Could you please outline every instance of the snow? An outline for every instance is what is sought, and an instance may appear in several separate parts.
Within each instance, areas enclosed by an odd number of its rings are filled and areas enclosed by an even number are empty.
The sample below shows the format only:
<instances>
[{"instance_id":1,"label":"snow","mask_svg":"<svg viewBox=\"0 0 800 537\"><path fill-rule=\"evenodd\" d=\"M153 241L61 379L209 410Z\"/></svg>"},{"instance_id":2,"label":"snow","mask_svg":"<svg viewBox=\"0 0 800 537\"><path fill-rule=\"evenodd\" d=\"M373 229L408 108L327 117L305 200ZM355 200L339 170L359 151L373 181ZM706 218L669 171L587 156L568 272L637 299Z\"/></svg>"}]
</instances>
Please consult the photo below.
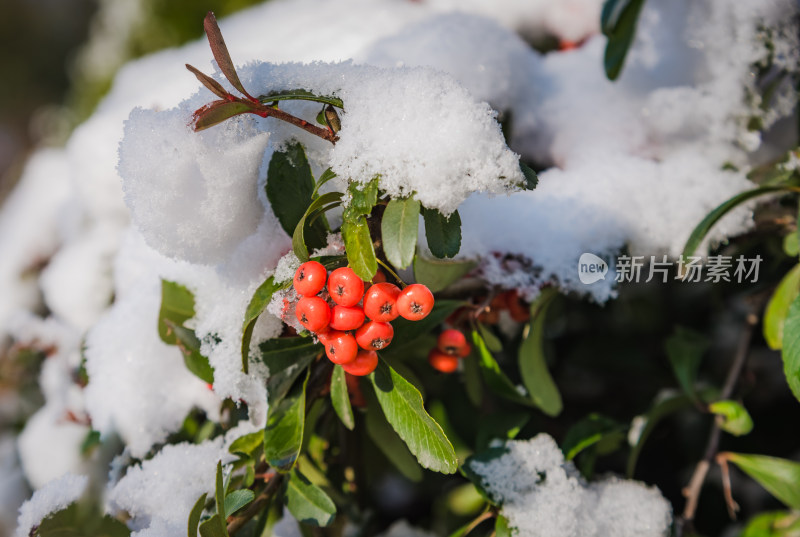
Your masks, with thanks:
<instances>
[{"instance_id":1,"label":"snow","mask_svg":"<svg viewBox=\"0 0 800 537\"><path fill-rule=\"evenodd\" d=\"M185 522L186 509L206 486L222 446L168 446L154 452L196 407L218 420L220 400L228 397L248 405L250 427L262 427L266 416L265 366L253 355L247 376L240 369L241 322L252 293L269 276L290 279L298 262L263 193L270 155L293 137L303 142L315 175L330 166L339 176L329 187L380 176L381 186L393 196L413 193L425 206L460 212L463 224L462 256L481 260L480 273L492 284L519 289L531 299L545 283L602 302L614 297L613 277L586 286L577 279L578 256L588 251L610 261L624 247L636 255L678 254L692 227L718 203L752 186L745 174L771 157L784 154L796 140L779 130L797 102L790 84L784 83L763 111L752 65L764 63L766 27L776 36L775 66L796 73L800 46L790 15L799 8L790 0L697 3L686 0L646 1L635 43L619 81L608 82L601 67L605 38L597 34L601 0L426 0L274 0L221 21L221 27L245 86L255 93L292 87L339 95L346 105L336 146L273 119L242 117L197 134L187 128L192 112L213 98L182 66L188 62L219 79L205 39L129 63L118 74L110 92L91 117L76 129L63 149L40 150L29 161L21 181L0 212L0 339L57 343L58 351L46 360L40 380L47 404L31 419L17 441L23 468L33 487L56 490L46 483L70 472L87 472L102 461L80 457L79 446L91 424L107 440L119 434L131 458L154 456L112 486L118 506L134 513L140 536L174 534ZM520 482L505 493L527 498L561 534L658 535L668 514L658 492L635 483L613 480L587 485L566 470L552 444L539 440L511 447L546 466L554 476L545 494L527 488L532 475L514 474ZM187 371L178 348L161 343L156 330L162 278L187 286L196 296L196 317L190 321L214 370L213 391ZM256 324L251 347L280 334L280 295ZM715 242L749 229L752 215L744 207L713 228ZM542 169L537 190L518 192L517 154ZM148 472L172 466L169 481L193 483L173 499ZM582 45L569 51L542 54L527 45L550 39ZM512 501L503 510L518 528L527 528L532 517ZM89 385L83 390L71 380L84 346ZM320 105L290 102L284 109L312 120ZM144 495L150 487L177 506L172 516ZM777 129L771 136L746 129L752 116ZM494 113L510 121L508 150ZM332 234L330 252L341 252L341 237ZM81 423L64 420L70 411Z\"/></svg>"},{"instance_id":2,"label":"snow","mask_svg":"<svg viewBox=\"0 0 800 537\"><path fill-rule=\"evenodd\" d=\"M38 524L49 515L65 508L79 499L86 489L88 482L88 477L68 474L52 482L34 493L31 499L20 507L15 537L27 537L32 527Z\"/></svg>"},{"instance_id":3,"label":"snow","mask_svg":"<svg viewBox=\"0 0 800 537\"><path fill-rule=\"evenodd\" d=\"M527 441L510 441L506 443L507 453L486 463L473 462L472 467L483 479L483 484L492 497L501 502L501 512L509 521L510 526L526 537L586 537L614 535L620 537L663 537L669 534L671 518L671 506L655 487L648 487L640 483L611 477L589 484L582 479L571 462L566 462L554 440L546 434L540 434Z\"/></svg>"}]
</instances>

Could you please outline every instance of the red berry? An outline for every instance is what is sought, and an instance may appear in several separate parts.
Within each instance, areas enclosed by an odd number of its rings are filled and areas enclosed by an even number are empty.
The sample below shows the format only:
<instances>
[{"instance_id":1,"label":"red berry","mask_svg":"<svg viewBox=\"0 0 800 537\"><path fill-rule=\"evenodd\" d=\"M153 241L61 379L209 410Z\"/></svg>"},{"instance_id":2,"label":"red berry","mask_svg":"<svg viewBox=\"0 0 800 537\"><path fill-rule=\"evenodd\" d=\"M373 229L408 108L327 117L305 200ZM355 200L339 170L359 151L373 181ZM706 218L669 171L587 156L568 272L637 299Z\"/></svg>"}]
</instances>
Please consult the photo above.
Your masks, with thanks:
<instances>
[{"instance_id":1,"label":"red berry","mask_svg":"<svg viewBox=\"0 0 800 537\"><path fill-rule=\"evenodd\" d=\"M355 358L356 359L349 363L341 365L345 372L355 376L364 376L374 371L378 363L378 355L375 351L360 350Z\"/></svg>"},{"instance_id":2,"label":"red berry","mask_svg":"<svg viewBox=\"0 0 800 537\"><path fill-rule=\"evenodd\" d=\"M386 322L368 321L361 326L356 332L355 337L359 346L367 350L380 350L386 347L391 343L394 333L392 325Z\"/></svg>"},{"instance_id":3,"label":"red berry","mask_svg":"<svg viewBox=\"0 0 800 537\"><path fill-rule=\"evenodd\" d=\"M303 296L313 296L319 293L325 286L327 275L327 271L323 265L315 261L309 261L300 265L295 274L293 282L296 292Z\"/></svg>"},{"instance_id":4,"label":"red berry","mask_svg":"<svg viewBox=\"0 0 800 537\"><path fill-rule=\"evenodd\" d=\"M506 300L506 304L510 317L517 322L524 322L528 321L530 317L530 310L522 304L517 291L509 291L503 294Z\"/></svg>"},{"instance_id":5,"label":"red berry","mask_svg":"<svg viewBox=\"0 0 800 537\"><path fill-rule=\"evenodd\" d=\"M424 285L420 284L412 284L403 289L397 299L396 304L399 315L406 319L413 321L417 321L422 319L428 315L432 309L434 304L434 297L430 290Z\"/></svg>"},{"instance_id":6,"label":"red berry","mask_svg":"<svg viewBox=\"0 0 800 537\"><path fill-rule=\"evenodd\" d=\"M366 406L366 401L360 386L358 378L346 372L345 377L346 384L350 395L351 404L355 407L362 408Z\"/></svg>"},{"instance_id":7,"label":"red berry","mask_svg":"<svg viewBox=\"0 0 800 537\"><path fill-rule=\"evenodd\" d=\"M352 362L357 356L359 349L355 338L350 334L336 330L332 330L326 333L324 340L325 351L330 361L336 364L344 364Z\"/></svg>"},{"instance_id":8,"label":"red berry","mask_svg":"<svg viewBox=\"0 0 800 537\"><path fill-rule=\"evenodd\" d=\"M389 322L395 319L399 314L396 305L396 300L400 293L400 289L395 285L388 283L378 283L373 285L369 288L364 296L364 312L371 320L383 322Z\"/></svg>"},{"instance_id":9,"label":"red berry","mask_svg":"<svg viewBox=\"0 0 800 537\"><path fill-rule=\"evenodd\" d=\"M448 354L436 349L432 349L428 356L428 361L433 368L443 373L453 373L458 367L459 358Z\"/></svg>"},{"instance_id":10,"label":"red berry","mask_svg":"<svg viewBox=\"0 0 800 537\"><path fill-rule=\"evenodd\" d=\"M319 297L314 296L310 297L303 297L297 302L295 314L297 319L303 327L312 332L318 332L322 331L328 326L330 319L330 309L326 301Z\"/></svg>"},{"instance_id":11,"label":"red berry","mask_svg":"<svg viewBox=\"0 0 800 537\"><path fill-rule=\"evenodd\" d=\"M385 274L380 270L378 270L373 278L372 277L371 283L374 284L382 283L387 281Z\"/></svg>"},{"instance_id":12,"label":"red berry","mask_svg":"<svg viewBox=\"0 0 800 537\"><path fill-rule=\"evenodd\" d=\"M331 315L330 326L335 330L345 331L350 330L354 330L358 328L364 323L365 317L364 310L358 306L348 306L334 305L331 309Z\"/></svg>"},{"instance_id":13,"label":"red berry","mask_svg":"<svg viewBox=\"0 0 800 537\"><path fill-rule=\"evenodd\" d=\"M471 354L471 345L467 343L458 351L458 356L462 358L465 358Z\"/></svg>"},{"instance_id":14,"label":"red berry","mask_svg":"<svg viewBox=\"0 0 800 537\"><path fill-rule=\"evenodd\" d=\"M360 301L364 293L364 282L357 276L353 270L348 267L343 267L333 271L328 280L328 289L331 299L336 303L343 306L354 306Z\"/></svg>"},{"instance_id":15,"label":"red berry","mask_svg":"<svg viewBox=\"0 0 800 537\"><path fill-rule=\"evenodd\" d=\"M464 347L468 347L464 334L457 330L451 329L447 329L440 334L437 341L437 349L443 352L454 356L459 355Z\"/></svg>"}]
</instances>

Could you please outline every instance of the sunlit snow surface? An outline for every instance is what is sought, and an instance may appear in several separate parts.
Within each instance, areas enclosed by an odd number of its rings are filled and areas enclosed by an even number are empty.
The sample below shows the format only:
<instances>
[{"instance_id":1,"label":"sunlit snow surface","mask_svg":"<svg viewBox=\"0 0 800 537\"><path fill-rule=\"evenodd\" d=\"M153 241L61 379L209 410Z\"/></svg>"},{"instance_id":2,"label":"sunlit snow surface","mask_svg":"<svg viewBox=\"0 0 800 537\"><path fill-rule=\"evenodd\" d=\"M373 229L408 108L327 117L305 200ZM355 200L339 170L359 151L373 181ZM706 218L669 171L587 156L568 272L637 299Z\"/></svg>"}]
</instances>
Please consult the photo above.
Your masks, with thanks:
<instances>
[{"instance_id":1,"label":"sunlit snow surface","mask_svg":"<svg viewBox=\"0 0 800 537\"><path fill-rule=\"evenodd\" d=\"M648 0L642 13L636 40L620 80L609 83L601 68L605 39L598 35L600 0L486 0L276 0L221 21L221 27L245 85L253 93L297 87L339 95L345 102L340 143L335 146L275 120L243 117L196 135L187 126L193 110L214 99L183 66L188 62L222 81L205 40L132 62L121 70L110 93L62 149L42 150L31 158L20 183L0 213L0 339L38 337L59 343L42 377L47 403L21 434L21 459L31 482L37 487L70 472L83 472L85 461L71 452L39 449L59 441L74 445L87 426L63 422L64 412L86 412L102 436L120 435L129 456L140 458L178 429L190 408L199 407L214 417L222 397L248 402L253 427L264 425L266 369L253 361L248 376L240 371L240 331L247 302L291 246L262 192L271 153L292 137L304 143L316 174L331 165L341 176L364 182L380 172L383 188L395 195L412 193L427 206L460 211L464 235L460 256L484 260L483 274L495 284L519 288L531 298L545 282L602 303L615 295L612 277L585 287L577 278L577 260L584 251L611 258L624 247L637 254L678 254L692 227L715 205L750 186L745 175L754 166L782 154L796 139L785 118L795 106L790 88L783 87L765 112L754 94L753 65L767 56L760 27L774 28L778 67L797 68L796 4L788 0L731 2ZM185 284L197 296L194 326L215 371L214 392L186 371L179 350L162 344L156 331L161 277ZM150 507L120 480L113 494L115 504L137 514L138 535L168 535L187 514L188 495ZM536 191L518 192L517 155L543 168ZM716 240L748 229L751 216L743 209L725 218L713 232ZM541 56L525 42L546 36L582 46ZM82 350L91 382L83 391L68 376L52 374L79 362ZM265 314L256 327L252 345L279 334L280 322ZM188 468L155 460L141 471L164 466L164 480L180 482ZM494 254L515 255L535 270L507 271ZM764 139L745 127L754 114L775 132ZM288 110L313 120L318 105L286 104ZM508 151L494 113L510 119ZM51 316L45 323L34 315L44 303ZM216 458L218 446L191 456ZM174 508L174 518L159 516L162 509ZM176 456L173 447L156 457Z\"/></svg>"}]
</instances>

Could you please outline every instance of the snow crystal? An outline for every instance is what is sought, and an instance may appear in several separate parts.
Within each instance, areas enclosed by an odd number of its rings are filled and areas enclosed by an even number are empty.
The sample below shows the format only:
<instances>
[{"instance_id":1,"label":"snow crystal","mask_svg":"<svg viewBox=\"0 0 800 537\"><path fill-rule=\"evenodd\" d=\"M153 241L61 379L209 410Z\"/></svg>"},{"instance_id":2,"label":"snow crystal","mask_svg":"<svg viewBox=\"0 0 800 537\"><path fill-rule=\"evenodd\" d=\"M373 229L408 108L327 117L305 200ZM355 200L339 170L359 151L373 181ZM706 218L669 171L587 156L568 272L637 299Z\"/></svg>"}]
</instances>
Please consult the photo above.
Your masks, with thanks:
<instances>
[{"instance_id":1,"label":"snow crystal","mask_svg":"<svg viewBox=\"0 0 800 537\"><path fill-rule=\"evenodd\" d=\"M554 440L546 434L541 434L527 441L510 441L506 443L507 453L496 459L483 463L474 462L471 467L482 476L484 488L502 504L502 514L508 519L511 526L527 537L545 536L550 537L585 537L614 535L620 537L662 537L668 535L671 518L671 507L655 487L651 488L637 482L610 478L587 485L570 462L566 462Z\"/></svg>"},{"instance_id":2,"label":"snow crystal","mask_svg":"<svg viewBox=\"0 0 800 537\"><path fill-rule=\"evenodd\" d=\"M31 529L50 514L65 508L80 498L87 486L88 482L88 477L68 474L59 479L51 482L39 490L35 492L31 499L20 507L15 537L27 537Z\"/></svg>"}]
</instances>

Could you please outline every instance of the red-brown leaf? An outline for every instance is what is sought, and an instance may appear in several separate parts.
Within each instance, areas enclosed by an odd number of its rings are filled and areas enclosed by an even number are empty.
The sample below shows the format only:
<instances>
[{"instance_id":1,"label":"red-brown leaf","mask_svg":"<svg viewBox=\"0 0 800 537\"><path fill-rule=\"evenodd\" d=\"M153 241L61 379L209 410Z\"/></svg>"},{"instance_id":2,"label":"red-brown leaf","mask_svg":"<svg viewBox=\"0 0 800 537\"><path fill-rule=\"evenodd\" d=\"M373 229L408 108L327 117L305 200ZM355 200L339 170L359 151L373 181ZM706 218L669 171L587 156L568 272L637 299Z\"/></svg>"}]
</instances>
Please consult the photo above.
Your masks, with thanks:
<instances>
[{"instance_id":1,"label":"red-brown leaf","mask_svg":"<svg viewBox=\"0 0 800 537\"><path fill-rule=\"evenodd\" d=\"M214 57L221 71L232 85L240 92L251 100L255 100L244 88L240 81L213 12L209 11L204 20L204 28Z\"/></svg>"},{"instance_id":2,"label":"red-brown leaf","mask_svg":"<svg viewBox=\"0 0 800 537\"><path fill-rule=\"evenodd\" d=\"M234 116L253 111L252 107L244 102L237 101L217 100L201 108L194 112L192 124L195 131L200 131L218 124Z\"/></svg>"},{"instance_id":3,"label":"red-brown leaf","mask_svg":"<svg viewBox=\"0 0 800 537\"><path fill-rule=\"evenodd\" d=\"M195 75L198 80L208 89L220 98L228 100L230 95L224 88L224 87L211 77L203 73L196 68L186 63L186 68Z\"/></svg>"}]
</instances>

